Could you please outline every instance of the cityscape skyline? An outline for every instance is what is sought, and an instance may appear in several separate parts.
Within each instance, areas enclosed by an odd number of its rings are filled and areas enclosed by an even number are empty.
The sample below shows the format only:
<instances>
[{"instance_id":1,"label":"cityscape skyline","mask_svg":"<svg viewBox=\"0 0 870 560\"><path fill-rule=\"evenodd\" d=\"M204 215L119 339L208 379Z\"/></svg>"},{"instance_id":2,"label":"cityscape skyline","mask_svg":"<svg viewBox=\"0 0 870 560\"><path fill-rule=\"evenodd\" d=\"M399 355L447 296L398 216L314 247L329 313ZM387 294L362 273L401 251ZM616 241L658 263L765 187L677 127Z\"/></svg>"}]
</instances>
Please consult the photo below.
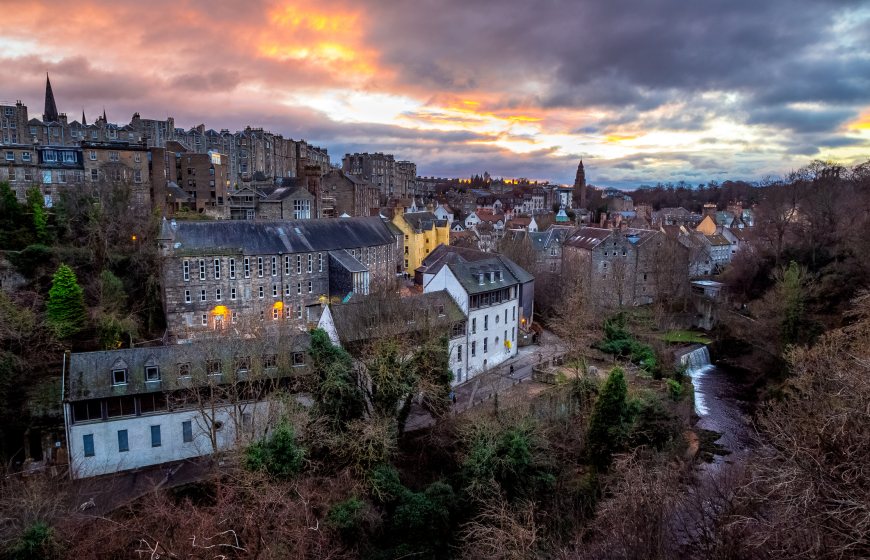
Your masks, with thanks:
<instances>
[{"instance_id":1,"label":"cityscape skyline","mask_svg":"<svg viewBox=\"0 0 870 560\"><path fill-rule=\"evenodd\" d=\"M57 19L48 4L35 2L12 12L0 43L0 99L23 101L38 116L47 72L51 75L59 110L76 119L82 109L95 117L105 109L111 122L127 122L135 111L148 118L174 117L178 126L240 129L250 125L327 147L335 159L348 152L383 151L417 162L420 175L467 176L487 170L495 176L548 179L571 184L578 159L585 159L592 185L627 187L661 181L705 182L716 179L754 179L786 173L815 159L836 159L849 164L866 158L870 144L870 76L870 11L859 2L838 2L830 6L776 1L761 6L747 2L685 7L672 0L625 8L600 2L521 5L495 13L485 2L472 5L426 2L412 6L349 4L338 1L285 3L253 2L197 8L157 2L146 11L126 3L83 2Z\"/></svg>"}]
</instances>

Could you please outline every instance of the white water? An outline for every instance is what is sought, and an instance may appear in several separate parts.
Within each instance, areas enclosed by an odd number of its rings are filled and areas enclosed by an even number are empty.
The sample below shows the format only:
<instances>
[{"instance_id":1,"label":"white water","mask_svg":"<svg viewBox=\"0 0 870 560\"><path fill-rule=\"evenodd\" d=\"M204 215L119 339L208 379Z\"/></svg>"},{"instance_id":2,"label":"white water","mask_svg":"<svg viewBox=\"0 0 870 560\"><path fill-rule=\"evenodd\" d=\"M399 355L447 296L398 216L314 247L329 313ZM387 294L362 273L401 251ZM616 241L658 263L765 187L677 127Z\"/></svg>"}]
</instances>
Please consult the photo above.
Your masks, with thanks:
<instances>
[{"instance_id":1,"label":"white water","mask_svg":"<svg viewBox=\"0 0 870 560\"><path fill-rule=\"evenodd\" d=\"M680 357L681 364L687 367L686 373L691 377L694 388L694 397L695 413L702 417L709 413L706 402L705 395L698 380L715 367L711 365L709 352L706 346L701 346L685 354Z\"/></svg>"}]
</instances>

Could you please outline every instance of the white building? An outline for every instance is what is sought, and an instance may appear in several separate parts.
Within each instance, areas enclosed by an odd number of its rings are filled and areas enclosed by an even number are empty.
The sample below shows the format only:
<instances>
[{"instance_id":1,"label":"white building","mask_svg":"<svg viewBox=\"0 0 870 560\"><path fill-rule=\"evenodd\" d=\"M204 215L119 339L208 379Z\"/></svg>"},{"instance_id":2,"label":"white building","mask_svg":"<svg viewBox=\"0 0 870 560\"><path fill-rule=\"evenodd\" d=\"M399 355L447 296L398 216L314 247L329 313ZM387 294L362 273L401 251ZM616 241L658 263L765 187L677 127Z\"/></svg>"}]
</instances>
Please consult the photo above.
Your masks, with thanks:
<instances>
[{"instance_id":1,"label":"white building","mask_svg":"<svg viewBox=\"0 0 870 560\"><path fill-rule=\"evenodd\" d=\"M517 352L517 336L521 317L519 293L521 282L499 257L467 262L456 259L441 266L437 271L423 273L424 293L446 290L467 318L465 338L451 340L451 363L455 383L460 383L515 356Z\"/></svg>"},{"instance_id":2,"label":"white building","mask_svg":"<svg viewBox=\"0 0 870 560\"><path fill-rule=\"evenodd\" d=\"M229 450L260 437L280 417L280 406L269 398L270 393L307 366L308 334L301 334L281 339L240 341L227 339L191 344L70 354L64 361L63 402L71 478L81 478L112 473L207 455L219 451Z\"/></svg>"}]
</instances>

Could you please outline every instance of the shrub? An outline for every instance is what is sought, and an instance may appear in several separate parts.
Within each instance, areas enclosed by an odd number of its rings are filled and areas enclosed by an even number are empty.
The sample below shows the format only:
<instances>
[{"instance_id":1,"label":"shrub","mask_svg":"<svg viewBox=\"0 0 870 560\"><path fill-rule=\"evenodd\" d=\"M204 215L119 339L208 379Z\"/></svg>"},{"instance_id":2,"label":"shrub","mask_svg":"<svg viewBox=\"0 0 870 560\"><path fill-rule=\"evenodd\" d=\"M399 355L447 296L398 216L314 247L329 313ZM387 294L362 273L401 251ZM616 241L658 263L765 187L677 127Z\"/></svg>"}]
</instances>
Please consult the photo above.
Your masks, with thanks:
<instances>
[{"instance_id":1,"label":"shrub","mask_svg":"<svg viewBox=\"0 0 870 560\"><path fill-rule=\"evenodd\" d=\"M46 321L59 338L66 338L77 333L86 325L86 312L82 288L78 284L75 274L71 268L62 263L54 275L48 298L46 310Z\"/></svg>"},{"instance_id":2,"label":"shrub","mask_svg":"<svg viewBox=\"0 0 870 560\"><path fill-rule=\"evenodd\" d=\"M344 501L334 504L327 513L326 520L327 526L340 533L344 539L348 539L352 538L360 532L365 506L365 502L354 496Z\"/></svg>"},{"instance_id":3,"label":"shrub","mask_svg":"<svg viewBox=\"0 0 870 560\"><path fill-rule=\"evenodd\" d=\"M301 471L304 463L304 450L297 444L293 427L286 423L281 423L275 429L269 438L254 443L247 448L243 461L246 468L253 471L263 471L279 478L289 478Z\"/></svg>"},{"instance_id":4,"label":"shrub","mask_svg":"<svg viewBox=\"0 0 870 560\"><path fill-rule=\"evenodd\" d=\"M611 371L595 403L589 425L588 436L588 445L589 455L594 465L600 468L605 468L609 465L612 454L621 448L625 438L625 425L630 413L626 403L627 393L627 385L622 368L615 367Z\"/></svg>"},{"instance_id":5,"label":"shrub","mask_svg":"<svg viewBox=\"0 0 870 560\"><path fill-rule=\"evenodd\" d=\"M684 392L682 383L679 382L673 379L669 379L665 382L667 383L668 392L671 398L675 401L679 401L682 397Z\"/></svg>"},{"instance_id":6,"label":"shrub","mask_svg":"<svg viewBox=\"0 0 870 560\"><path fill-rule=\"evenodd\" d=\"M28 527L18 539L8 548L6 557L12 560L48 560L61 557L61 548L55 537L54 530L45 522L36 522Z\"/></svg>"}]
</instances>

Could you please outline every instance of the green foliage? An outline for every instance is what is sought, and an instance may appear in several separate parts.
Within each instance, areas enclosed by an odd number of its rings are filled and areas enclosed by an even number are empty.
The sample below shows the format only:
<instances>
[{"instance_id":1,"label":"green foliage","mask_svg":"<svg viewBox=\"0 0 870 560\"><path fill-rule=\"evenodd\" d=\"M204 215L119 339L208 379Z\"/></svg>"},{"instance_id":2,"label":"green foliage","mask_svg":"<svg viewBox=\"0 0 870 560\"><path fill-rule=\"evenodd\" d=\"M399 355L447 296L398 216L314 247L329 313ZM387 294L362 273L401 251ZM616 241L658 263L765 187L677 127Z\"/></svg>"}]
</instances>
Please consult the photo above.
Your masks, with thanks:
<instances>
[{"instance_id":1,"label":"green foliage","mask_svg":"<svg viewBox=\"0 0 870 560\"><path fill-rule=\"evenodd\" d=\"M679 401L682 397L684 393L683 384L673 379L666 380L668 392L671 398L675 401Z\"/></svg>"},{"instance_id":2,"label":"green foliage","mask_svg":"<svg viewBox=\"0 0 870 560\"><path fill-rule=\"evenodd\" d=\"M609 464L613 453L621 449L625 439L626 426L630 413L626 400L627 396L627 386L624 374L621 368L615 367L611 371L603 387L595 404L588 428L587 445L590 458L595 466L605 469Z\"/></svg>"},{"instance_id":3,"label":"green foliage","mask_svg":"<svg viewBox=\"0 0 870 560\"><path fill-rule=\"evenodd\" d=\"M668 410L661 398L655 391L642 391L635 397L630 400L629 405L631 425L627 440L631 446L645 446L660 450L678 437L680 432L680 426L678 418Z\"/></svg>"},{"instance_id":4,"label":"green foliage","mask_svg":"<svg viewBox=\"0 0 870 560\"><path fill-rule=\"evenodd\" d=\"M411 362L419 383L423 384L426 389L423 405L435 416L439 416L449 410L449 403L450 384L453 378L449 363L449 342L446 336L424 340L417 348L412 357Z\"/></svg>"},{"instance_id":5,"label":"green foliage","mask_svg":"<svg viewBox=\"0 0 870 560\"><path fill-rule=\"evenodd\" d=\"M246 468L253 471L263 471L278 478L290 478L300 472L303 468L305 452L297 443L293 427L286 422L282 422L275 428L270 437L251 444L246 450L243 461Z\"/></svg>"},{"instance_id":6,"label":"green foliage","mask_svg":"<svg viewBox=\"0 0 870 560\"><path fill-rule=\"evenodd\" d=\"M37 187L32 187L26 191L26 201L27 207L30 211L32 216L32 224L37 240L41 243L47 243L50 239L48 231L47 217L45 212L43 195Z\"/></svg>"},{"instance_id":7,"label":"green foliage","mask_svg":"<svg viewBox=\"0 0 870 560\"><path fill-rule=\"evenodd\" d=\"M806 270L799 266L795 261L791 261L788 267L782 270L777 276L777 284L778 300L782 305L781 337L784 345L798 343L804 341L806 329L805 318L805 298Z\"/></svg>"},{"instance_id":8,"label":"green foliage","mask_svg":"<svg viewBox=\"0 0 870 560\"><path fill-rule=\"evenodd\" d=\"M618 356L628 358L632 363L636 364L653 375L658 375L662 372L654 350L651 346L641 343L633 337L626 327L624 314L620 313L604 322L605 338L597 346L600 350Z\"/></svg>"},{"instance_id":9,"label":"green foliage","mask_svg":"<svg viewBox=\"0 0 870 560\"><path fill-rule=\"evenodd\" d=\"M389 417L395 416L398 402L405 399L412 391L416 385L416 375L413 366L404 356L404 349L395 338L386 338L376 342L372 357L366 361L366 368L370 383L370 389L371 405L375 414L380 416Z\"/></svg>"},{"instance_id":10,"label":"green foliage","mask_svg":"<svg viewBox=\"0 0 870 560\"><path fill-rule=\"evenodd\" d=\"M100 275L100 304L105 312L111 312L120 313L126 311L127 296L121 279L108 270L103 270Z\"/></svg>"},{"instance_id":11,"label":"green foliage","mask_svg":"<svg viewBox=\"0 0 870 560\"><path fill-rule=\"evenodd\" d=\"M71 268L66 265L62 264L54 275L46 309L46 320L48 324L59 338L66 338L79 332L86 325L86 312L82 288L78 284L75 274Z\"/></svg>"},{"instance_id":12,"label":"green foliage","mask_svg":"<svg viewBox=\"0 0 870 560\"><path fill-rule=\"evenodd\" d=\"M662 341L673 344L686 344L690 343L703 344L710 344L710 338L704 334L693 331L685 330L672 330L665 333L660 337Z\"/></svg>"},{"instance_id":13,"label":"green foliage","mask_svg":"<svg viewBox=\"0 0 870 560\"><path fill-rule=\"evenodd\" d=\"M18 539L14 541L7 551L5 557L11 560L49 560L62 557L62 549L55 536L54 530L45 522L37 522L27 527Z\"/></svg>"},{"instance_id":14,"label":"green foliage","mask_svg":"<svg viewBox=\"0 0 870 560\"><path fill-rule=\"evenodd\" d=\"M313 329L311 333L311 342L309 352L312 359L312 368L317 380L314 392L316 402L315 411L329 420L333 429L342 429L352 420L361 418L365 411L365 400L363 392L357 385L353 376L351 356L342 348L332 344L326 332L321 329Z\"/></svg>"},{"instance_id":15,"label":"green foliage","mask_svg":"<svg viewBox=\"0 0 870 560\"><path fill-rule=\"evenodd\" d=\"M327 526L336 531L348 541L360 533L365 507L365 503L355 496L343 501L332 505L327 514L326 519Z\"/></svg>"},{"instance_id":16,"label":"green foliage","mask_svg":"<svg viewBox=\"0 0 870 560\"><path fill-rule=\"evenodd\" d=\"M377 466L370 471L367 478L372 495L378 500L383 503L389 503L397 500L404 495L407 490L401 483L397 469L389 464L383 464Z\"/></svg>"},{"instance_id":17,"label":"green foliage","mask_svg":"<svg viewBox=\"0 0 870 560\"><path fill-rule=\"evenodd\" d=\"M18 253L9 252L9 259L24 276L30 278L34 278L39 270L54 260L54 251L51 247L40 244L33 244L27 246Z\"/></svg>"},{"instance_id":18,"label":"green foliage","mask_svg":"<svg viewBox=\"0 0 870 560\"><path fill-rule=\"evenodd\" d=\"M116 349L121 347L126 339L131 342L133 338L138 332L138 326L132 317L120 317L115 314L100 314L96 320L97 337L100 345L103 349Z\"/></svg>"}]
</instances>

